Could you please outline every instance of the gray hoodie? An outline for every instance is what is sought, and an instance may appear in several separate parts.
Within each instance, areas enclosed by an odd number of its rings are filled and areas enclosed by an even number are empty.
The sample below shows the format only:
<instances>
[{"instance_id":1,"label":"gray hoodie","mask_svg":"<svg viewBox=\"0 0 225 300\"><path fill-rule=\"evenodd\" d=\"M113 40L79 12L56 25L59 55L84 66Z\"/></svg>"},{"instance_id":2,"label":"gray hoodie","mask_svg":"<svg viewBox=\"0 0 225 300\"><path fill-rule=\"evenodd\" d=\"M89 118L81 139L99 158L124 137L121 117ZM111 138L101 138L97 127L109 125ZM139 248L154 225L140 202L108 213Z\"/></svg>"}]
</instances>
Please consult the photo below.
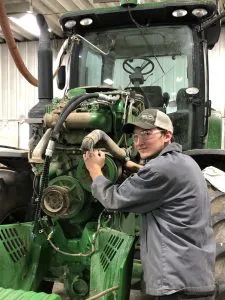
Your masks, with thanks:
<instances>
[{"instance_id":1,"label":"gray hoodie","mask_svg":"<svg viewBox=\"0 0 225 300\"><path fill-rule=\"evenodd\" d=\"M141 257L143 265L147 294L158 296L170 294L180 291L189 294L196 294L203 295L214 290L215 286L214 279L215 255L216 250L210 216L210 204L207 191L207 185L199 167L192 158L182 153L182 149L179 144L171 143L157 157L147 162L145 166L134 175L129 177L121 185L115 185L103 176L99 176L92 182L92 195L101 202L105 208L141 214L142 218L141 245Z\"/></svg>"}]
</instances>

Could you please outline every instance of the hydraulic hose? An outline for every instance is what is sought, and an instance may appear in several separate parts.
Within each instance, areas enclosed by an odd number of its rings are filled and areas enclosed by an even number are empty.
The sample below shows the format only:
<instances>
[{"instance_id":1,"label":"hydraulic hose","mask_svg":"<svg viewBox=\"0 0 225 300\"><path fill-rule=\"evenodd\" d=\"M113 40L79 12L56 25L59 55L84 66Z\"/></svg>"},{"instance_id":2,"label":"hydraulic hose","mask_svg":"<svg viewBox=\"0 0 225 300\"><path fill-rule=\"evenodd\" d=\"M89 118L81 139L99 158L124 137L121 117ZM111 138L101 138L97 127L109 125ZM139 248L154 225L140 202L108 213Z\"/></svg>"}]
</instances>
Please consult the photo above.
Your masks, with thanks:
<instances>
[{"instance_id":1,"label":"hydraulic hose","mask_svg":"<svg viewBox=\"0 0 225 300\"><path fill-rule=\"evenodd\" d=\"M126 151L118 146L104 131L100 130L97 129L88 134L83 140L81 147L82 150L85 151L93 150L94 146L101 140L105 142L107 148L111 154L117 158L121 160L122 160L126 159L127 155Z\"/></svg>"},{"instance_id":2,"label":"hydraulic hose","mask_svg":"<svg viewBox=\"0 0 225 300\"><path fill-rule=\"evenodd\" d=\"M51 158L48 156L46 156L44 165L43 170L43 174L41 178L41 183L38 194L37 203L35 214L34 221L33 233L36 234L38 229L38 220L40 219L41 211L41 205L40 205L44 189L48 184L48 175L49 171L50 161Z\"/></svg>"}]
</instances>

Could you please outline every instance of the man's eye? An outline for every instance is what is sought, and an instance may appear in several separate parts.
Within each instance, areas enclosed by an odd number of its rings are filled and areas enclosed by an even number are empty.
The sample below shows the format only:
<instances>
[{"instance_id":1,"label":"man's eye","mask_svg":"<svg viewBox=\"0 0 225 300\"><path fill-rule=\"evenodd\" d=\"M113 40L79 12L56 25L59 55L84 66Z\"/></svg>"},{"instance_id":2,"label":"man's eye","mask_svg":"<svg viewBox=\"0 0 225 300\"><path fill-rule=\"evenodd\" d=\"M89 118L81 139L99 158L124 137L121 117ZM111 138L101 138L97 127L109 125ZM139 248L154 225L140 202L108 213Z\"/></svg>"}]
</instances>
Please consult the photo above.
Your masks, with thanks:
<instances>
[{"instance_id":1,"label":"man's eye","mask_svg":"<svg viewBox=\"0 0 225 300\"><path fill-rule=\"evenodd\" d=\"M148 136L152 134L151 133L150 131L146 131L145 134L146 135Z\"/></svg>"}]
</instances>

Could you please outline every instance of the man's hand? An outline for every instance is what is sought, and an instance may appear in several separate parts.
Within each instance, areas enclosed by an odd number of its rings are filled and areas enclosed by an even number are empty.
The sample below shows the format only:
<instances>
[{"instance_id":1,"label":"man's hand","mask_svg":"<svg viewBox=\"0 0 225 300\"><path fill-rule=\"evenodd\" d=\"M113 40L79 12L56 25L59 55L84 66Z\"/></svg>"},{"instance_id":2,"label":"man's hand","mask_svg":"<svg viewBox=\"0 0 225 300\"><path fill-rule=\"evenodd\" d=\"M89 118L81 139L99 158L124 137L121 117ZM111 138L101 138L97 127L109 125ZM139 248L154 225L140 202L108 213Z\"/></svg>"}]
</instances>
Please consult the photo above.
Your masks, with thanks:
<instances>
[{"instance_id":1,"label":"man's hand","mask_svg":"<svg viewBox=\"0 0 225 300\"><path fill-rule=\"evenodd\" d=\"M129 160L129 161L126 162L124 166L128 171L133 172L134 172L134 173L139 171L143 166L144 165L141 165Z\"/></svg>"},{"instance_id":2,"label":"man's hand","mask_svg":"<svg viewBox=\"0 0 225 300\"><path fill-rule=\"evenodd\" d=\"M87 169L93 181L97 176L102 175L103 175L101 170L105 164L105 153L99 150L94 150L96 151L88 151L82 155Z\"/></svg>"}]
</instances>

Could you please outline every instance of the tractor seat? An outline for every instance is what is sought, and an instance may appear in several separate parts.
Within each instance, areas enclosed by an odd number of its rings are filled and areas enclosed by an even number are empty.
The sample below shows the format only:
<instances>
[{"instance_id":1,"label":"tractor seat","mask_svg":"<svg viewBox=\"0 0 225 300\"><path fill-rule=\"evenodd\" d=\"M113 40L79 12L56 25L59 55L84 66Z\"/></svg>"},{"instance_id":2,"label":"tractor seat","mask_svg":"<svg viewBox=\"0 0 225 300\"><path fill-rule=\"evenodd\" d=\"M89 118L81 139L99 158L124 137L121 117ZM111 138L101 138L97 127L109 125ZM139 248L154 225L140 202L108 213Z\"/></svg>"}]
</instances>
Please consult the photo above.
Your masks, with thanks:
<instances>
[{"instance_id":1,"label":"tractor seat","mask_svg":"<svg viewBox=\"0 0 225 300\"><path fill-rule=\"evenodd\" d=\"M141 89L146 97L149 103L149 106L153 108L163 108L164 104L164 101L162 93L162 88L159 86L142 86Z\"/></svg>"},{"instance_id":2,"label":"tractor seat","mask_svg":"<svg viewBox=\"0 0 225 300\"><path fill-rule=\"evenodd\" d=\"M186 88L181 88L177 93L176 99L177 109L178 110L188 109L188 96L186 92Z\"/></svg>"},{"instance_id":3,"label":"tractor seat","mask_svg":"<svg viewBox=\"0 0 225 300\"><path fill-rule=\"evenodd\" d=\"M156 108L161 110L165 112L165 106L167 106L169 101L170 96L169 95L168 93L163 93L162 95L162 88L159 86L143 86L139 87L132 87L132 91L133 90L138 93L143 95L144 97L145 108Z\"/></svg>"}]
</instances>

